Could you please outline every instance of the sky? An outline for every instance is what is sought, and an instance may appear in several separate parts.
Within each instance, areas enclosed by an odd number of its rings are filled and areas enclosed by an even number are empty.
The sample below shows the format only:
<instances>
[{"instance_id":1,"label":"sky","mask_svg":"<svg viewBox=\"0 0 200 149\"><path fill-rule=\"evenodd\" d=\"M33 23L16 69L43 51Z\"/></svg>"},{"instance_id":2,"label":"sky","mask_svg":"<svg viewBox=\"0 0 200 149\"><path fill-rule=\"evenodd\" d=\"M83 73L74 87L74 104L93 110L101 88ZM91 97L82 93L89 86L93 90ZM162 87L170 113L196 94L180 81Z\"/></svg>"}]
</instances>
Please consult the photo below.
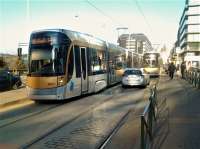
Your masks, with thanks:
<instances>
[{"instance_id":1,"label":"sky","mask_svg":"<svg viewBox=\"0 0 200 149\"><path fill-rule=\"evenodd\" d=\"M179 22L181 16L185 5L185 0L0 0L0 53L9 53L16 54L19 43L28 43L32 31L42 29L57 28L61 28L73 30L91 34L104 40L114 43L116 43L119 32L115 28L122 27L126 27L129 29L125 33L144 33L149 39L153 45L161 46L166 45L169 49L172 47L176 40ZM23 47L23 53L27 53L27 46Z\"/></svg>"}]
</instances>

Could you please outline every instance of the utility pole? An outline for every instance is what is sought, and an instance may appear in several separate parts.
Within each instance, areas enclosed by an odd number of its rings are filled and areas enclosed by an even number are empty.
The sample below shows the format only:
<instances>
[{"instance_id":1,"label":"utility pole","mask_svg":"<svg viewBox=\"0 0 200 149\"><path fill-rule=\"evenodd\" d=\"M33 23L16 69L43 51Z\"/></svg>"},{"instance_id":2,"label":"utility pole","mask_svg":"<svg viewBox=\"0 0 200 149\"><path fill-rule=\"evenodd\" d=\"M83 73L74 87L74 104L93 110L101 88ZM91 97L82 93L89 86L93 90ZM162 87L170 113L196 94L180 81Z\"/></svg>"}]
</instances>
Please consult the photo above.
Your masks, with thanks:
<instances>
[{"instance_id":1,"label":"utility pole","mask_svg":"<svg viewBox=\"0 0 200 149\"><path fill-rule=\"evenodd\" d=\"M17 64L16 68L20 76L20 71L18 70L23 69L24 69L25 66L24 65L22 58L22 47L27 47L28 45L28 43L18 43L17 56L18 54Z\"/></svg>"}]
</instances>

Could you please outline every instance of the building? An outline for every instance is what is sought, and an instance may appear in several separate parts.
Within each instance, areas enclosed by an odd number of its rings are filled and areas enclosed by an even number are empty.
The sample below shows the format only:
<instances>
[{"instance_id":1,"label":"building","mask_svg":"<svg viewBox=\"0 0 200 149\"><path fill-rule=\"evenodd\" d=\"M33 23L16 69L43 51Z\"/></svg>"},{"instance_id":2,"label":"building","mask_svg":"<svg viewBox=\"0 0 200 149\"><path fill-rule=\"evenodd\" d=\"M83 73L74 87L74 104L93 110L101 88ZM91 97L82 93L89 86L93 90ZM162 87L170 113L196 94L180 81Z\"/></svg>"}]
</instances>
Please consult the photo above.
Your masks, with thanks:
<instances>
[{"instance_id":1,"label":"building","mask_svg":"<svg viewBox=\"0 0 200 149\"><path fill-rule=\"evenodd\" d=\"M181 60L182 61L186 61L186 66L187 64L187 63L191 65L198 65L199 67L200 61L200 0L186 0L185 3L185 7L183 11L182 15L179 22L179 27L177 37L176 47L179 47L180 49L179 57Z\"/></svg>"},{"instance_id":2,"label":"building","mask_svg":"<svg viewBox=\"0 0 200 149\"><path fill-rule=\"evenodd\" d=\"M140 55L143 55L143 53L150 51L154 50L153 49L151 43L147 37L143 34L121 34L123 35L119 36L118 40L119 46L129 49L136 53Z\"/></svg>"}]
</instances>

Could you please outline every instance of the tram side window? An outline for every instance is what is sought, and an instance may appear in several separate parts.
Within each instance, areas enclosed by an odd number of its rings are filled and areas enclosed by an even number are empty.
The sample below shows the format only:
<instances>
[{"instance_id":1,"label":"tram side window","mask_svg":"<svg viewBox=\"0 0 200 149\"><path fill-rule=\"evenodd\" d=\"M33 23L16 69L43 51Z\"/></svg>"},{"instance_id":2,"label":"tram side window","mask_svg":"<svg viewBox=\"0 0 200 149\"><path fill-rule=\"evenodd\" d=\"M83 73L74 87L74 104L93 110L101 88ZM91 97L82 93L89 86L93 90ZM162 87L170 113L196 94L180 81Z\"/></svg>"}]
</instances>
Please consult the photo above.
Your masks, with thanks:
<instances>
[{"instance_id":1,"label":"tram side window","mask_svg":"<svg viewBox=\"0 0 200 149\"><path fill-rule=\"evenodd\" d=\"M71 48L68 61L68 79L69 81L72 77L74 68L74 57L73 59L74 55L73 52L73 48Z\"/></svg>"},{"instance_id":2,"label":"tram side window","mask_svg":"<svg viewBox=\"0 0 200 149\"><path fill-rule=\"evenodd\" d=\"M106 56L105 51L101 50L91 49L91 60L92 70L93 74L101 74L105 72L106 70Z\"/></svg>"},{"instance_id":3,"label":"tram side window","mask_svg":"<svg viewBox=\"0 0 200 149\"><path fill-rule=\"evenodd\" d=\"M115 59L115 69L117 70L122 69L122 68L127 66L125 58L127 57L124 55L119 55L121 56L116 56Z\"/></svg>"},{"instance_id":4,"label":"tram side window","mask_svg":"<svg viewBox=\"0 0 200 149\"><path fill-rule=\"evenodd\" d=\"M92 74L92 70L91 57L91 49L87 47L87 60L88 68L87 66L88 70L86 71L88 71L88 75L91 76Z\"/></svg>"},{"instance_id":5,"label":"tram side window","mask_svg":"<svg viewBox=\"0 0 200 149\"><path fill-rule=\"evenodd\" d=\"M75 54L75 58L76 72L76 77L79 78L81 77L81 69L80 56L80 50L79 46L74 45L76 46L74 46Z\"/></svg>"}]
</instances>

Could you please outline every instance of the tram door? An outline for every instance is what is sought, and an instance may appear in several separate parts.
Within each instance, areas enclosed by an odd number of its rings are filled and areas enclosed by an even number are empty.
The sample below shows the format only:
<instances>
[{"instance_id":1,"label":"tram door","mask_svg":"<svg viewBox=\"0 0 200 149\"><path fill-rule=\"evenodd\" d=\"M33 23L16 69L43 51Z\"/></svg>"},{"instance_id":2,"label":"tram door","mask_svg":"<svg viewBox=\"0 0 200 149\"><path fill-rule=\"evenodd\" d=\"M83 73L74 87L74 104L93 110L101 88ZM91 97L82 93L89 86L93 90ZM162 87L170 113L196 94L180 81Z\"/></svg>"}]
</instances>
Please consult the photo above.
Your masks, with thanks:
<instances>
[{"instance_id":1,"label":"tram door","mask_svg":"<svg viewBox=\"0 0 200 149\"><path fill-rule=\"evenodd\" d=\"M86 48L84 47L80 47L81 55L81 61L82 69L81 73L82 71L81 78L81 92L84 93L88 91L88 81L87 66L87 61Z\"/></svg>"}]
</instances>

